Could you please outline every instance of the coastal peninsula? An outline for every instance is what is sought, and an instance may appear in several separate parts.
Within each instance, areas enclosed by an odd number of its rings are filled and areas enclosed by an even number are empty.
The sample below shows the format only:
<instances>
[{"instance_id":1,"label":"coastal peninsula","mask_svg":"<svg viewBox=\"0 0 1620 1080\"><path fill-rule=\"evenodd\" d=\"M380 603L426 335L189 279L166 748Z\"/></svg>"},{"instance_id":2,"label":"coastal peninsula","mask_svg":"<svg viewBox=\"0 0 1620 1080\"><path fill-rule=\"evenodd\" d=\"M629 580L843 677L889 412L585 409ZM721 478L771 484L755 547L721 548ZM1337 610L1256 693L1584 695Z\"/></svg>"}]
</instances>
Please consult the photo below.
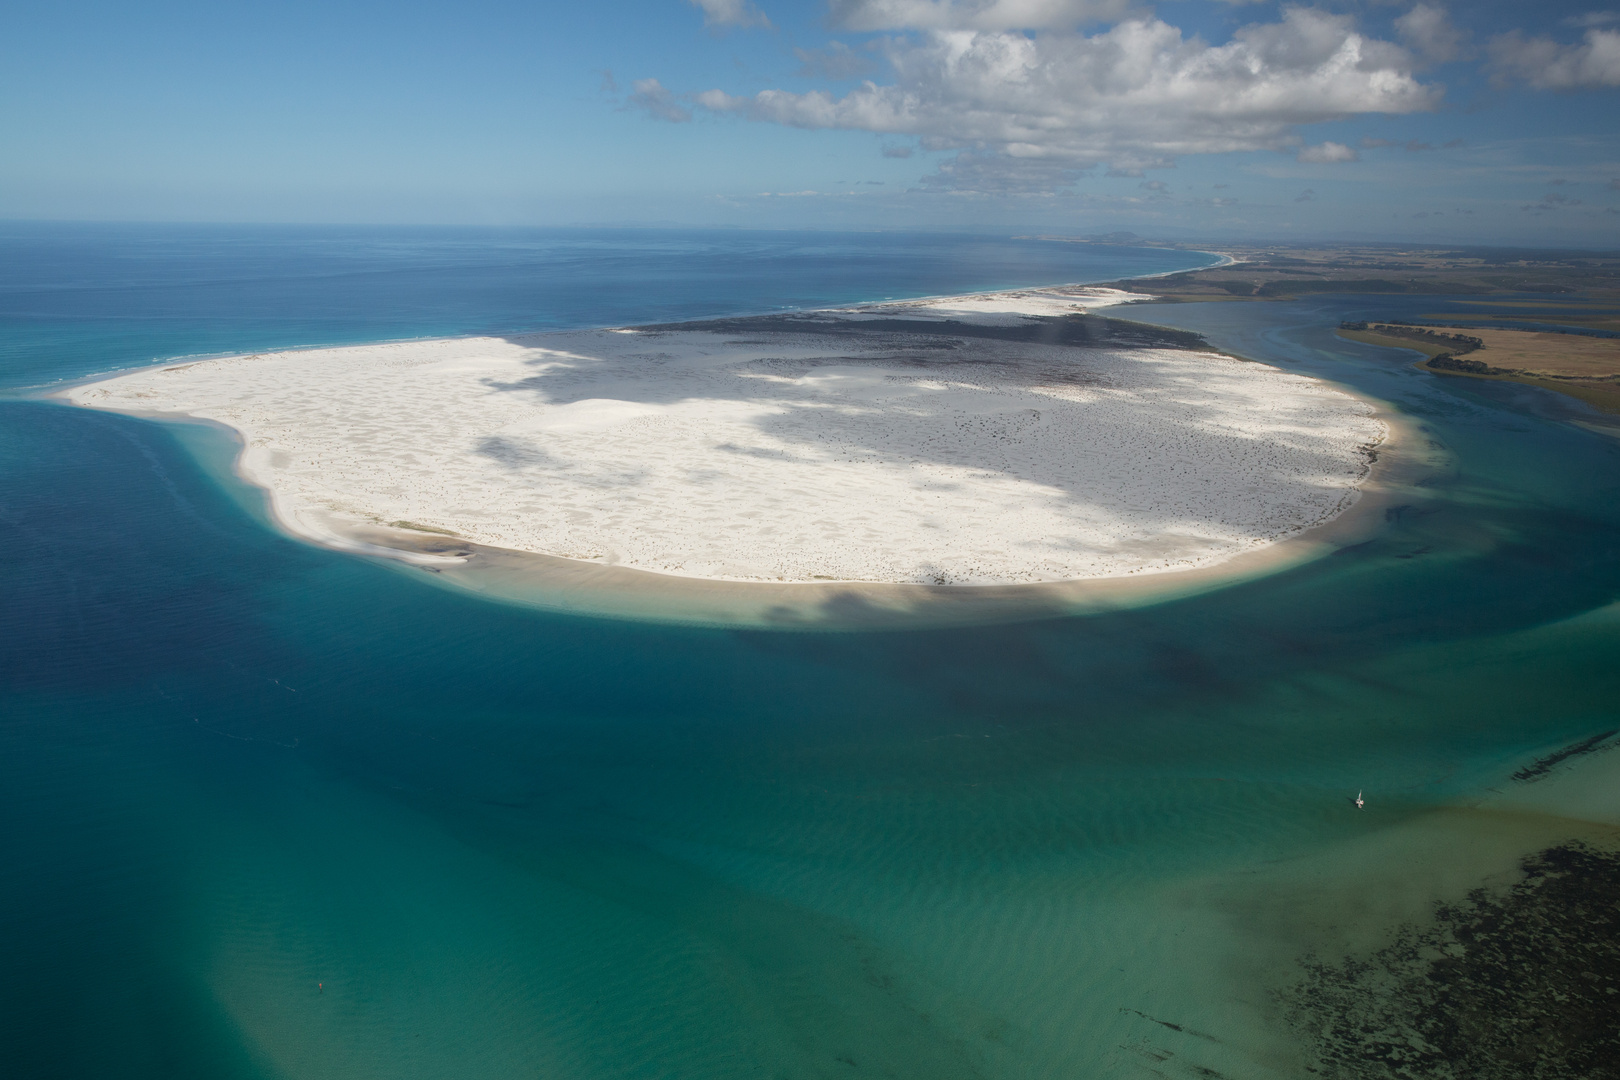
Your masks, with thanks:
<instances>
[{"instance_id":1,"label":"coastal peninsula","mask_svg":"<svg viewBox=\"0 0 1620 1080\"><path fill-rule=\"evenodd\" d=\"M1620 414L1620 338L1578 333L1420 324L1360 322L1341 324L1338 335L1364 343L1410 349L1424 354L1421 368L1442 374L1518 382L1556 391L1583 401L1609 414Z\"/></svg>"}]
</instances>

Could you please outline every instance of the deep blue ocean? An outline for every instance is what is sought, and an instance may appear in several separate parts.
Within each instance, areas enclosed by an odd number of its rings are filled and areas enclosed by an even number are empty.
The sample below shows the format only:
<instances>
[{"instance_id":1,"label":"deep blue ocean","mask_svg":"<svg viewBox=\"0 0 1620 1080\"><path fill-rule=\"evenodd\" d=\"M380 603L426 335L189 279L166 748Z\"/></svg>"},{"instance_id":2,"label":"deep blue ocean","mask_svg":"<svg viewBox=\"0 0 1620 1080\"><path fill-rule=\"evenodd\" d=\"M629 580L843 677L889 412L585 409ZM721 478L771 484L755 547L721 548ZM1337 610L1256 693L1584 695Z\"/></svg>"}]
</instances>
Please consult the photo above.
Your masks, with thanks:
<instances>
[{"instance_id":1,"label":"deep blue ocean","mask_svg":"<svg viewBox=\"0 0 1620 1080\"><path fill-rule=\"evenodd\" d=\"M1303 955L1352 946L1560 834L1546 814L1479 809L1527 759L1620 724L1620 440L1589 427L1585 407L1527 387L1439 377L1412 368L1414 355L1335 339L1339 319L1403 317L1399 298L1135 306L1122 315L1199 330L1227 350L1342 383L1406 415L1432 464L1374 537L1318 561L1203 595L1110 614L968 629L830 633L680 627L557 615L433 586L398 568L301 544L263 526L245 492L166 425L43 401L58 382L177 356L359 341L647 322L1166 272L1213 261L1183 252L960 236L0 224L0 942L0 1076L38 1078L635 1078L1299 1076L1298 1042L1271 1004Z\"/></svg>"}]
</instances>

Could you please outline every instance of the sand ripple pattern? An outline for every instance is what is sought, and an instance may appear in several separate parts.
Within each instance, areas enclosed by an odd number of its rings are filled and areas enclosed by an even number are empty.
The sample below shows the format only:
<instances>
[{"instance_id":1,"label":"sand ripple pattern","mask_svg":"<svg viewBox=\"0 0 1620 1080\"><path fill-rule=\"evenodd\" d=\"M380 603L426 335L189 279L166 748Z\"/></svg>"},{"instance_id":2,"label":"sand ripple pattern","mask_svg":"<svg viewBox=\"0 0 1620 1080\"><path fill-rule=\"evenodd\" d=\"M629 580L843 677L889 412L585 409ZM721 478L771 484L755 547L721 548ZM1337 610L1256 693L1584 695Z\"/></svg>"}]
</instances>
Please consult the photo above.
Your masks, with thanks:
<instances>
[{"instance_id":1,"label":"sand ripple pattern","mask_svg":"<svg viewBox=\"0 0 1620 1080\"><path fill-rule=\"evenodd\" d=\"M482 544L678 575L735 580L1009 584L1137 574L1206 566L1328 520L1349 506L1385 429L1368 403L1314 379L1215 354L1164 349L1104 349L903 332L738 335L698 330L613 330L396 343L217 359L139 371L72 390L70 400L97 408L209 418L243 432L242 474L270 491L277 516L292 530L329 544L376 525L440 531Z\"/></svg>"}]
</instances>

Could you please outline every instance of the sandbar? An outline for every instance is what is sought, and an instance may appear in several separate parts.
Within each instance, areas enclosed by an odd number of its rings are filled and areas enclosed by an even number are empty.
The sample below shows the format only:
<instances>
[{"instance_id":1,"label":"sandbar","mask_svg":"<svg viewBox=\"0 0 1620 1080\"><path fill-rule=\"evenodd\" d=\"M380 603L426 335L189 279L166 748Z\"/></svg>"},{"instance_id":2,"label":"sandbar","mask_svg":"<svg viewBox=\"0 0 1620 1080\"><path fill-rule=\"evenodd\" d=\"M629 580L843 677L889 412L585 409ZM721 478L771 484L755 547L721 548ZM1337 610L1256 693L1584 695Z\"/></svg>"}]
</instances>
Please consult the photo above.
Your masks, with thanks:
<instances>
[{"instance_id":1,"label":"sandbar","mask_svg":"<svg viewBox=\"0 0 1620 1080\"><path fill-rule=\"evenodd\" d=\"M237 356L143 368L64 391L72 404L164 419L213 421L240 433L239 475L266 491L275 521L305 540L429 568L447 582L543 605L641 618L800 625L905 621L925 609L947 622L1006 617L1195 588L1283 560L1282 541L1318 535L1359 501L1392 428L1373 403L1321 381L1213 351L1193 336L1090 314L1143 296L1110 289L1061 287L682 324L405 342Z\"/></svg>"}]
</instances>

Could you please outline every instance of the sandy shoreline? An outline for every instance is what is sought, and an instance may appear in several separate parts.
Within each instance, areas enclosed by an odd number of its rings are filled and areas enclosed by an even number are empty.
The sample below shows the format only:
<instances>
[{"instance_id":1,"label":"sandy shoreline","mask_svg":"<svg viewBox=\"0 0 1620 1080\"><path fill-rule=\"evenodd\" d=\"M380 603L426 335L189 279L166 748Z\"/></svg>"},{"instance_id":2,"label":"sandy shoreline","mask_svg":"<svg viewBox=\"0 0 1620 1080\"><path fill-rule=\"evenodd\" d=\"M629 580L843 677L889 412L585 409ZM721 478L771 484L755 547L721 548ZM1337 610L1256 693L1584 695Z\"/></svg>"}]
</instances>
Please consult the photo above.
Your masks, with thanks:
<instances>
[{"instance_id":1,"label":"sandy shoreline","mask_svg":"<svg viewBox=\"0 0 1620 1080\"><path fill-rule=\"evenodd\" d=\"M75 404L170 420L205 419L241 433L238 474L267 493L274 520L306 541L426 567L447 583L540 606L640 618L769 625L870 625L981 621L1099 608L1199 590L1307 558L1369 517L1372 459L1389 460L1391 427L1369 403L1322 382L1153 337L1152 328L1077 315L1143 297L1110 289L1057 287L668 326L360 346L185 362L80 385L57 395Z\"/></svg>"}]
</instances>

